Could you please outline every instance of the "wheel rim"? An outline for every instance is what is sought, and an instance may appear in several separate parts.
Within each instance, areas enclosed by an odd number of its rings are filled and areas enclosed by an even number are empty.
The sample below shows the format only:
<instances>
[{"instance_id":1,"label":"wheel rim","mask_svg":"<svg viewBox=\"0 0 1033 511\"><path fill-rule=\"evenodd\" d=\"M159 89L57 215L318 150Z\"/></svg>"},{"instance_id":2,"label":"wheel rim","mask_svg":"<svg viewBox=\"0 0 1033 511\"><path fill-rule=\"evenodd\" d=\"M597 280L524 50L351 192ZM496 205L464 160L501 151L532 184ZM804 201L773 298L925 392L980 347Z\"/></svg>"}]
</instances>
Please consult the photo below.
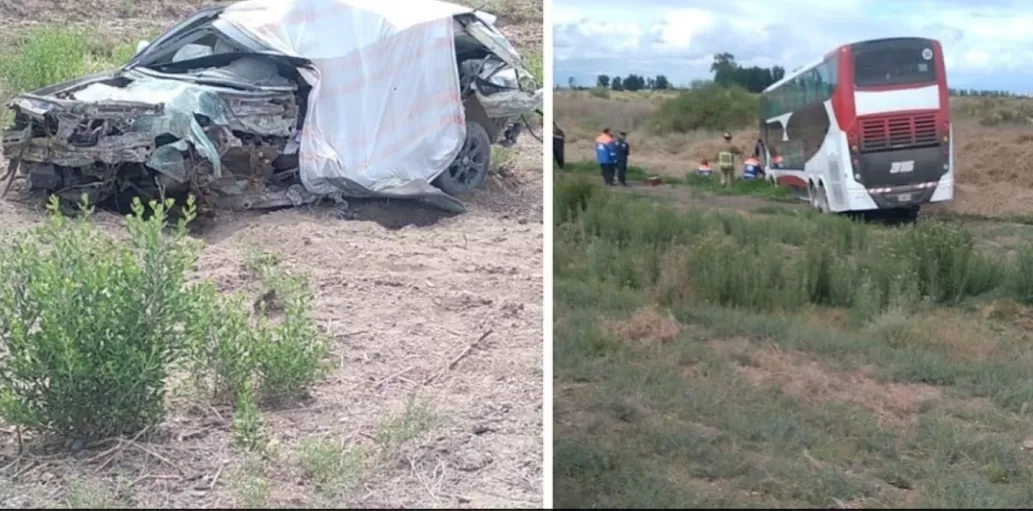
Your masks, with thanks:
<instances>
[{"instance_id":1,"label":"wheel rim","mask_svg":"<svg viewBox=\"0 0 1033 511\"><path fill-rule=\"evenodd\" d=\"M486 163L479 140L473 137L468 137L459 155L449 167L450 174L456 182L465 185L472 185L486 171Z\"/></svg>"}]
</instances>

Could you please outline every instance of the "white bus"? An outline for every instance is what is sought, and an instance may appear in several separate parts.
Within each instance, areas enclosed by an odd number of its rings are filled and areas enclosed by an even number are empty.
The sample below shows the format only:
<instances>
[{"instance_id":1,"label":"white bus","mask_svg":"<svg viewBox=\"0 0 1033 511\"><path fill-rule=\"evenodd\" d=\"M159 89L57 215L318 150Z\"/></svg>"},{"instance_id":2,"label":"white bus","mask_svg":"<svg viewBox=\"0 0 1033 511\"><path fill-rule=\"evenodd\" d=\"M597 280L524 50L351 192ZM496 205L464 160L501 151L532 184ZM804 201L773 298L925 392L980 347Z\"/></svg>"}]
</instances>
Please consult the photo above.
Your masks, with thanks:
<instances>
[{"instance_id":1,"label":"white bus","mask_svg":"<svg viewBox=\"0 0 1033 511\"><path fill-rule=\"evenodd\" d=\"M823 212L884 212L914 220L922 204L951 201L954 194L954 165L948 89L941 45L937 40L918 38L893 38L859 42L838 47L819 60L788 75L765 90L761 96L760 138L767 177L773 184L792 187L816 209Z\"/></svg>"}]
</instances>

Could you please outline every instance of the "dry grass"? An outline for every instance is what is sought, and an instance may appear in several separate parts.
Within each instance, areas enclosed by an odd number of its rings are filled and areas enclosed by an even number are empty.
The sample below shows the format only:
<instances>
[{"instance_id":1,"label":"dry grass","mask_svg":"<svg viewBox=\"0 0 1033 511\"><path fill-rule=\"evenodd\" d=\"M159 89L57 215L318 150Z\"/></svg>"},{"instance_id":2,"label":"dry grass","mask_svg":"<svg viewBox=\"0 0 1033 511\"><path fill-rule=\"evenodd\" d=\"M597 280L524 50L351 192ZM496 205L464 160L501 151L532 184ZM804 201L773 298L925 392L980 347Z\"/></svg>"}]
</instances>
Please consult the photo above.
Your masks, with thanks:
<instances>
[{"instance_id":1,"label":"dry grass","mask_svg":"<svg viewBox=\"0 0 1033 511\"><path fill-rule=\"evenodd\" d=\"M1033 100L1020 98L958 98L951 98L956 143L956 168L958 179L955 199L948 208L957 213L987 216L1033 215ZM677 93L664 91L634 92L609 92L608 98L599 97L590 91L556 91L554 103L556 120L567 132L567 161L591 160L592 140L604 126L628 132L633 151L632 162L656 174L681 178L704 158L712 159L723 143L720 132L656 135L646 133L645 127L650 117L664 101ZM751 151L758 132L751 127L733 132L734 142L745 152Z\"/></svg>"},{"instance_id":2,"label":"dry grass","mask_svg":"<svg viewBox=\"0 0 1033 511\"><path fill-rule=\"evenodd\" d=\"M604 189L574 221L562 221L556 229L554 356L556 385L554 441L557 507L734 508L748 507L919 508L1002 508L1026 505L1033 497L1027 482L1033 474L1030 464L1033 351L1033 308L1000 297L1003 292L979 292L952 306L919 299L891 306L859 321L852 307L861 307L857 292L850 310L820 303L780 308L787 295L772 295L755 314L742 306L718 306L719 298L706 301L695 276L715 272L726 261L707 252L702 266L686 265L700 254L693 247L711 238L692 228L693 224L725 233L749 233L736 240L745 252L763 251L765 240L787 240L786 228L822 225L829 217L783 213L784 217L726 214L717 220L696 208L673 210L646 202L656 195L634 197ZM978 228L980 252L999 261L1011 259L1012 238L1028 236L1027 226L993 222L999 229ZM850 234L851 243L864 245L908 231L871 225ZM771 292L780 280L752 274L750 296ZM800 248L847 232L846 223L826 233L799 237ZM747 265L735 265L728 272L743 274ZM853 270L836 269L838 278Z\"/></svg>"}]
</instances>

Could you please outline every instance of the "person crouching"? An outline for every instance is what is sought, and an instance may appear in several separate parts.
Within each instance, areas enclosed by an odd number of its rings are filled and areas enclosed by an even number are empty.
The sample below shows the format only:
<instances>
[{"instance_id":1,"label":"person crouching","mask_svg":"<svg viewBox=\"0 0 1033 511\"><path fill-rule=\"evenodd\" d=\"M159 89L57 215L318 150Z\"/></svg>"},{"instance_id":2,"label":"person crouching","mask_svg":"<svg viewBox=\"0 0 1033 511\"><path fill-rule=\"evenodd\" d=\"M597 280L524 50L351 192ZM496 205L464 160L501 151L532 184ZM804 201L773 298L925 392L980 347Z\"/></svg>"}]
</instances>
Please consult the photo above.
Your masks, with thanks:
<instances>
[{"instance_id":1,"label":"person crouching","mask_svg":"<svg viewBox=\"0 0 1033 511\"><path fill-rule=\"evenodd\" d=\"M697 176L707 177L711 177L713 173L713 170L708 161L709 160L703 159L700 163L696 171Z\"/></svg>"},{"instance_id":2,"label":"person crouching","mask_svg":"<svg viewBox=\"0 0 1033 511\"><path fill-rule=\"evenodd\" d=\"M755 154L745 159L744 163L743 176L743 180L756 180L761 174L760 161L756 154Z\"/></svg>"}]
</instances>

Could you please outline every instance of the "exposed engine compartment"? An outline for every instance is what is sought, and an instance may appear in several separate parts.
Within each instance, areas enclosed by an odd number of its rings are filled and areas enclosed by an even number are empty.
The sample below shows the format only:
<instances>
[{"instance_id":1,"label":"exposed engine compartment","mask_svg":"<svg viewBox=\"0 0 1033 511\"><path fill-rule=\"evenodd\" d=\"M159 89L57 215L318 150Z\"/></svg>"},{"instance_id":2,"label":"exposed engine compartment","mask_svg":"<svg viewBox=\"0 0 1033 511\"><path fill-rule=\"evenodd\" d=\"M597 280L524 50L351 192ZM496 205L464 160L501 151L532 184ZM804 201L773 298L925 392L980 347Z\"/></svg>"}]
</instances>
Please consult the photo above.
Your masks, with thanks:
<instances>
[{"instance_id":1,"label":"exposed engine compartment","mask_svg":"<svg viewBox=\"0 0 1033 511\"><path fill-rule=\"evenodd\" d=\"M326 197L339 200L340 194L311 194L299 180L299 150L311 88L301 74L311 63L295 57L249 51L214 33L164 51L167 55L147 66L130 67L16 96L9 105L16 112L14 123L3 132L3 152L19 175L26 177L30 189L56 194L63 200L77 201L85 194L92 203L128 204L132 197L161 198L194 193L202 211L225 208L238 210L302 205ZM514 120L514 109L533 109L542 95L505 96L520 88L520 75L482 44L464 32L457 32L455 48L466 121L482 124L491 141L513 142L520 130Z\"/></svg>"}]
</instances>

